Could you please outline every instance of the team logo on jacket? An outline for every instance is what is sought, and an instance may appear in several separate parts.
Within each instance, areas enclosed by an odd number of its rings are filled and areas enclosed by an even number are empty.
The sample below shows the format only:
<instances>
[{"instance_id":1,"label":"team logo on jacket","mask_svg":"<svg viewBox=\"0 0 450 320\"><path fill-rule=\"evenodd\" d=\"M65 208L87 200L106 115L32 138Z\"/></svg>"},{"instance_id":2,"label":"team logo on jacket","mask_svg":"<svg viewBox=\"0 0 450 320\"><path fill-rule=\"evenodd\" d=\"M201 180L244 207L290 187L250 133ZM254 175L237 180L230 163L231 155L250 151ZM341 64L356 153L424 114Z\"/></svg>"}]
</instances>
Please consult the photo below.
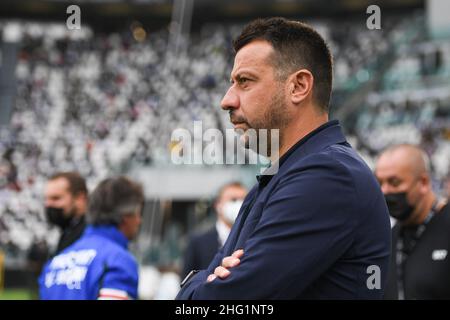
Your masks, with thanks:
<instances>
[{"instance_id":1,"label":"team logo on jacket","mask_svg":"<svg viewBox=\"0 0 450 320\"><path fill-rule=\"evenodd\" d=\"M69 289L81 289L81 284L85 279L88 268L91 263L97 254L96 250L90 249L88 250L73 251L59 255L53 258L50 264L49 269L45 276L45 285L48 289L54 285L65 285Z\"/></svg>"}]
</instances>

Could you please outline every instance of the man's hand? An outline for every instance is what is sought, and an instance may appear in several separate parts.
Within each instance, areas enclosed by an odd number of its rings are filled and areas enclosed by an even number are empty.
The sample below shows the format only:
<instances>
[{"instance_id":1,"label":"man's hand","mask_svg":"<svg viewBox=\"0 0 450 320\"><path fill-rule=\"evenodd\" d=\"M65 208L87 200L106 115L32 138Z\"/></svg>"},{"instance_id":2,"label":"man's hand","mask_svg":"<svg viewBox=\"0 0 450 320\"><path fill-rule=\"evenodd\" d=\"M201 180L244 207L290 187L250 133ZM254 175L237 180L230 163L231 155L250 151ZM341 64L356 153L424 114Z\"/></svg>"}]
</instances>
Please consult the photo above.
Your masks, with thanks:
<instances>
[{"instance_id":1,"label":"man's hand","mask_svg":"<svg viewBox=\"0 0 450 320\"><path fill-rule=\"evenodd\" d=\"M222 264L215 269L214 274L210 274L207 279L207 282L211 282L218 277L222 279L224 279L230 275L230 271L227 269L229 269L236 266L240 264L240 259L243 255L244 251L242 249L238 249L240 250L237 250L230 256L225 257L222 261Z\"/></svg>"}]
</instances>

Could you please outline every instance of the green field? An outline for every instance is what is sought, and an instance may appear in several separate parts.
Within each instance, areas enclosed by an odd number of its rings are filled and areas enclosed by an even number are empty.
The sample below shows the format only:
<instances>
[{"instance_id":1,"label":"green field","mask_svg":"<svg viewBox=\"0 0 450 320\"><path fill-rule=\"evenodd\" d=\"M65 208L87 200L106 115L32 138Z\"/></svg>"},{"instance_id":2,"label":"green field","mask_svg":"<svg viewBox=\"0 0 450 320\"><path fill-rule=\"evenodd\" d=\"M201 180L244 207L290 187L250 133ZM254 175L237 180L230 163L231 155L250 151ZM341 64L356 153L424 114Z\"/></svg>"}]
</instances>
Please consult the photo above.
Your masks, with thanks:
<instances>
[{"instance_id":1,"label":"green field","mask_svg":"<svg viewBox=\"0 0 450 320\"><path fill-rule=\"evenodd\" d=\"M32 299L32 296L31 292L27 289L4 289L0 291L0 300L28 300Z\"/></svg>"}]
</instances>

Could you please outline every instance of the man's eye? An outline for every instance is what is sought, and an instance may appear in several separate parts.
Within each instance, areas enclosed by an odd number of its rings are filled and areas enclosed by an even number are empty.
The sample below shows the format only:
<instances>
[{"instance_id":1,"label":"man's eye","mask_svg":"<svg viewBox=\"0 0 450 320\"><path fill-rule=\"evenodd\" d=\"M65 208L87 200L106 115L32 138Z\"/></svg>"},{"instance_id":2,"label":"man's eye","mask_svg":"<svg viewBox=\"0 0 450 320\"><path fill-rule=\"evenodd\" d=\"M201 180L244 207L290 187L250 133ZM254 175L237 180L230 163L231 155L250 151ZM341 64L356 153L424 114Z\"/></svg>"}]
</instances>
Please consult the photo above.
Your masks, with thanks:
<instances>
[{"instance_id":1,"label":"man's eye","mask_svg":"<svg viewBox=\"0 0 450 320\"><path fill-rule=\"evenodd\" d=\"M248 80L247 78L239 78L238 80L239 84L244 84L249 81Z\"/></svg>"}]
</instances>

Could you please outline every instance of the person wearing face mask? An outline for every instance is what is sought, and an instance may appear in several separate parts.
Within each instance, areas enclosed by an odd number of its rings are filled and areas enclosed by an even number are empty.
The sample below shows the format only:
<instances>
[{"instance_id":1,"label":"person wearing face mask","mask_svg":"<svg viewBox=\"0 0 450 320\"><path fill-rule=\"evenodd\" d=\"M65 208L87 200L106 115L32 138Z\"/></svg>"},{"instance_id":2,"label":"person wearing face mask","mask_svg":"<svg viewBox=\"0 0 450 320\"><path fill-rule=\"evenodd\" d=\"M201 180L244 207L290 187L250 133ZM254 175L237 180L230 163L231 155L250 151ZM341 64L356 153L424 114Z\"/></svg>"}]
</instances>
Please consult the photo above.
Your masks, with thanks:
<instances>
[{"instance_id":1,"label":"person wearing face mask","mask_svg":"<svg viewBox=\"0 0 450 320\"><path fill-rule=\"evenodd\" d=\"M138 279L138 265L136 260L128 249L129 242L137 237L142 220L142 211L144 203L144 193L141 185L123 176L104 179L95 189L90 196L89 204L87 212L88 225L80 238L46 263L39 279L39 295L41 300L122 300L137 299Z\"/></svg>"},{"instance_id":2,"label":"person wearing face mask","mask_svg":"<svg viewBox=\"0 0 450 320\"><path fill-rule=\"evenodd\" d=\"M30 272L29 285L29 289L33 297L38 297L38 278L46 261L50 258L57 254L81 237L86 225L85 220L85 214L88 200L87 199L88 193L85 180L78 172L58 172L50 177L45 188L44 198L45 214L48 222L53 225L58 227L62 232L57 244L56 249L49 248L46 241L36 238L31 245L27 254L27 258L28 268Z\"/></svg>"},{"instance_id":3,"label":"person wearing face mask","mask_svg":"<svg viewBox=\"0 0 450 320\"><path fill-rule=\"evenodd\" d=\"M59 172L50 177L45 190L45 209L47 220L52 224L60 228L62 233L57 245L54 256L77 240L82 234L86 226L85 215L88 200L88 192L85 180L78 172Z\"/></svg>"},{"instance_id":4,"label":"person wearing face mask","mask_svg":"<svg viewBox=\"0 0 450 320\"><path fill-rule=\"evenodd\" d=\"M219 249L223 246L236 219L240 208L247 193L246 189L240 182L231 182L221 187L215 200L214 205L214 209L217 215L217 220L215 226L203 233L197 234L192 237L189 242L185 252L183 268L181 277L182 279L192 270L199 270L207 267Z\"/></svg>"},{"instance_id":5,"label":"person wearing face mask","mask_svg":"<svg viewBox=\"0 0 450 320\"><path fill-rule=\"evenodd\" d=\"M408 144L402 144L389 147L381 153L376 164L375 173L385 197L391 217L395 220L395 225L392 229L392 252L387 286L384 299L450 299L450 258L448 254L450 247L450 207L445 199L439 199L433 191L430 175L430 162L425 152L416 146Z\"/></svg>"}]
</instances>

